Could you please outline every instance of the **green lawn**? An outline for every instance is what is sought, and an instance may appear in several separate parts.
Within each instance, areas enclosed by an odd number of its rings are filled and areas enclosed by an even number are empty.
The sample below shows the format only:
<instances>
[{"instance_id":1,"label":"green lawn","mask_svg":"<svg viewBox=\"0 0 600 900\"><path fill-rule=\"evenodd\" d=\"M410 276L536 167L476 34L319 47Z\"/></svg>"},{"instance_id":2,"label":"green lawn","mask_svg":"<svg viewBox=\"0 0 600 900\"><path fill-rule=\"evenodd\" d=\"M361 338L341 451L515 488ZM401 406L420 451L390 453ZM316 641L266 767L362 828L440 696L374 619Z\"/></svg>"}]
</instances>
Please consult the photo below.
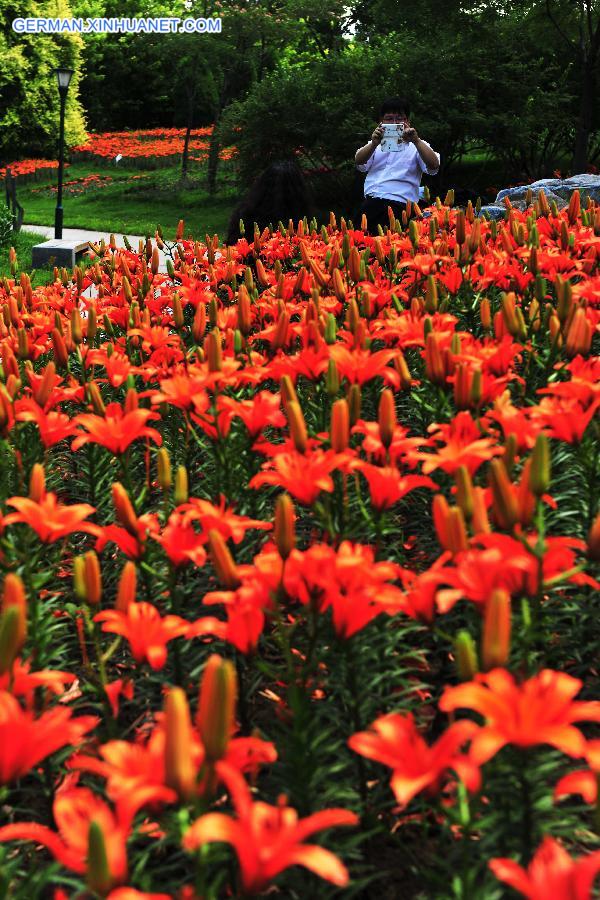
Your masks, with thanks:
<instances>
[{"instance_id":1,"label":"green lawn","mask_svg":"<svg viewBox=\"0 0 600 900\"><path fill-rule=\"evenodd\" d=\"M166 238L173 237L179 219L185 219L185 236L204 240L205 233L225 235L231 211L239 198L230 172L224 162L217 194L211 197L204 188L205 166L193 162L188 183L181 185L179 167L174 167L151 171L133 170L87 162L71 164L65 171L64 182L94 174L111 177L112 181L100 186L88 187L83 194L70 195L68 185L63 196L64 227L153 236L156 228L160 223ZM56 172L41 180L18 186L18 198L25 210L25 224L53 225L57 195L49 189L56 184Z\"/></svg>"},{"instance_id":2,"label":"green lawn","mask_svg":"<svg viewBox=\"0 0 600 900\"><path fill-rule=\"evenodd\" d=\"M41 269L34 272L31 271L31 252L33 246L45 240L44 236L38 233L20 232L14 234L11 243L17 253L18 271L28 272L32 277L32 283L34 287L48 283L51 277L52 267ZM10 245L6 247L0 247L0 278L10 277L9 253Z\"/></svg>"}]
</instances>

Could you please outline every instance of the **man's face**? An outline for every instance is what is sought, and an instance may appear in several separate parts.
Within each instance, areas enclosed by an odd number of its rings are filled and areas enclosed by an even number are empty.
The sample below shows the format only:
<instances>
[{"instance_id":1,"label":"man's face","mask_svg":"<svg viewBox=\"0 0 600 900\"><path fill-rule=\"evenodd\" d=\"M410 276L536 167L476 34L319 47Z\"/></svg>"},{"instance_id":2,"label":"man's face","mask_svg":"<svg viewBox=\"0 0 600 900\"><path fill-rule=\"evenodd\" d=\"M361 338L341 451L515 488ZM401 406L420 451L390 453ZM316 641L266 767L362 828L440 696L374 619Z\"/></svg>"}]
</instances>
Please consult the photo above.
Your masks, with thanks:
<instances>
[{"instance_id":1,"label":"man's face","mask_svg":"<svg viewBox=\"0 0 600 900\"><path fill-rule=\"evenodd\" d=\"M381 120L385 124L401 124L408 125L408 118L404 112L389 112L385 113Z\"/></svg>"}]
</instances>

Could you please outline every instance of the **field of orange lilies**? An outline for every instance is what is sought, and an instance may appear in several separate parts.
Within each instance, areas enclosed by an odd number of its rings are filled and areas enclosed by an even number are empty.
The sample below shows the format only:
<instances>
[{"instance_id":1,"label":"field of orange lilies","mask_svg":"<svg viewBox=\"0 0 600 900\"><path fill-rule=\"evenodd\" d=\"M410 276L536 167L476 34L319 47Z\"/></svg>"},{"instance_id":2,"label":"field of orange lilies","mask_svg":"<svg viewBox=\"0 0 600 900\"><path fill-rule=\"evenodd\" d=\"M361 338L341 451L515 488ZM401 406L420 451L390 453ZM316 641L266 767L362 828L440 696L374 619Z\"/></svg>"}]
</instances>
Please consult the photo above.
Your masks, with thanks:
<instances>
[{"instance_id":1,"label":"field of orange lilies","mask_svg":"<svg viewBox=\"0 0 600 900\"><path fill-rule=\"evenodd\" d=\"M89 269L55 270L52 283L36 289L12 253L12 277L0 281L0 897L206 900L267 894L287 898L417 898L569 900L592 897L600 863L600 513L600 359L600 207L575 195L561 212L540 192L523 212L510 206L498 224L441 202L413 209L375 236L344 221L279 223L227 247L207 235L204 241L157 235L139 246L96 245ZM167 273L159 272L159 247L168 255Z\"/></svg>"}]
</instances>

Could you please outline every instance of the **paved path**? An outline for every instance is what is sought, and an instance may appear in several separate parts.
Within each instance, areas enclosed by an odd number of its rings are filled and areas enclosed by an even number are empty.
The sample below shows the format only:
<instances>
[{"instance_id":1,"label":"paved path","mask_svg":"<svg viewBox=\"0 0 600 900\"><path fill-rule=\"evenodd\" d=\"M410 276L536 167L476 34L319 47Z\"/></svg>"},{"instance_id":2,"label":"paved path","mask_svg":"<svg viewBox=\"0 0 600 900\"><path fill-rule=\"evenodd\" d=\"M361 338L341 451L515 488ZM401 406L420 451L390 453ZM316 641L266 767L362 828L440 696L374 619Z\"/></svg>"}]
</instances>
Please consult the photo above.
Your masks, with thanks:
<instances>
[{"instance_id":1,"label":"paved path","mask_svg":"<svg viewBox=\"0 0 600 900\"><path fill-rule=\"evenodd\" d=\"M63 237L65 240L84 241L91 241L97 244L103 237L108 246L110 236L110 232L104 232L70 228L63 228ZM38 233L42 235L47 239L54 239L54 226L45 226L29 224L22 224L22 231ZM138 248L139 240L145 241L145 237L137 235L128 235L126 236L135 252ZM166 258L164 253L159 250L159 271L166 272ZM118 247L124 247L123 234L115 234L116 243Z\"/></svg>"}]
</instances>

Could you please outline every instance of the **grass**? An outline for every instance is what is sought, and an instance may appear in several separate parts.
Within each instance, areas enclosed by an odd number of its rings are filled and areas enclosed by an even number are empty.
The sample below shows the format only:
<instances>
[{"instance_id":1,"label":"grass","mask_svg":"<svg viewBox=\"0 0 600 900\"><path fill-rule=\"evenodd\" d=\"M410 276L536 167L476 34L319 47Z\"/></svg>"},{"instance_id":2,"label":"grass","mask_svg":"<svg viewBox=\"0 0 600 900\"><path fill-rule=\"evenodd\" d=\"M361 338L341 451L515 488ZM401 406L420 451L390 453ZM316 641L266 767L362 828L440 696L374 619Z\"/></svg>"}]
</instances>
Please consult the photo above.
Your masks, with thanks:
<instances>
[{"instance_id":1,"label":"grass","mask_svg":"<svg viewBox=\"0 0 600 900\"><path fill-rule=\"evenodd\" d=\"M42 234L22 231L14 234L10 245L6 247L0 247L0 278L11 277L9 259L9 250L11 245L15 248L17 255L18 271L26 271L31 275L32 285L36 287L48 283L54 267L45 268L31 271L31 253L33 246L46 239Z\"/></svg>"},{"instance_id":2,"label":"grass","mask_svg":"<svg viewBox=\"0 0 600 900\"><path fill-rule=\"evenodd\" d=\"M64 227L147 236L153 236L159 223L166 238L173 237L179 220L185 219L185 236L203 240L206 233L225 235L231 212L238 199L231 172L224 162L217 195L211 197L204 188L205 166L192 163L189 180L181 184L179 166L152 171L119 169L113 165L83 162L71 164L65 171L65 182L93 174L109 176L114 180L103 186L91 186L82 194L70 195L68 185L63 196ZM29 224L48 225L53 223L57 194L50 189L56 185L56 172L46 178L19 186L18 197L25 210L25 222Z\"/></svg>"}]
</instances>

